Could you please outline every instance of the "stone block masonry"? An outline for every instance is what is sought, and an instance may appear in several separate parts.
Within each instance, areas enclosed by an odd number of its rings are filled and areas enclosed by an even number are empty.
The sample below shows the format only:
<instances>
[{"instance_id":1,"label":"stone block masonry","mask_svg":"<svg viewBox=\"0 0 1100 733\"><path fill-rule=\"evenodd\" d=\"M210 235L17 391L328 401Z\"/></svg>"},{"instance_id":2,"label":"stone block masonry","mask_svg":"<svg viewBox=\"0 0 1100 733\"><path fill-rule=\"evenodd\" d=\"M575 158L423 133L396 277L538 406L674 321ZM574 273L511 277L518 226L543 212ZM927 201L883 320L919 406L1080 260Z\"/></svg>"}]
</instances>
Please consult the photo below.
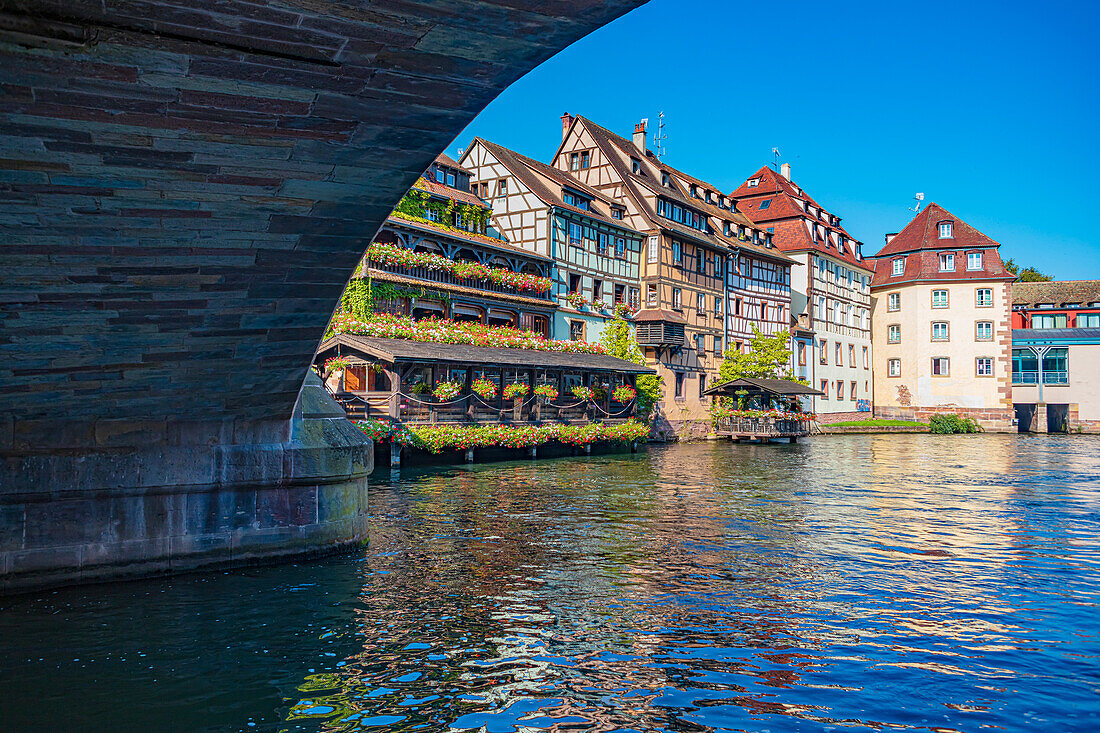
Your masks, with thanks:
<instances>
[{"instance_id":1,"label":"stone block masonry","mask_svg":"<svg viewBox=\"0 0 1100 733\"><path fill-rule=\"evenodd\" d=\"M266 527L261 516L304 518L312 491L320 519L325 500L344 480L338 467L328 481L296 473L320 458L310 445L293 445L291 418L308 366L349 275L386 216L417 176L472 118L511 82L576 39L640 4L643 0L408 3L396 0L367 3L141 0L0 2L0 466L0 578L74 578L140 569L129 557L244 557L261 531L284 538L287 548L309 534L298 523ZM55 501L67 534L53 547L42 527ZM189 506L210 524L176 531ZM190 537L181 552L164 548L165 537ZM272 488L288 492L261 503L259 492Z\"/></svg>"}]
</instances>

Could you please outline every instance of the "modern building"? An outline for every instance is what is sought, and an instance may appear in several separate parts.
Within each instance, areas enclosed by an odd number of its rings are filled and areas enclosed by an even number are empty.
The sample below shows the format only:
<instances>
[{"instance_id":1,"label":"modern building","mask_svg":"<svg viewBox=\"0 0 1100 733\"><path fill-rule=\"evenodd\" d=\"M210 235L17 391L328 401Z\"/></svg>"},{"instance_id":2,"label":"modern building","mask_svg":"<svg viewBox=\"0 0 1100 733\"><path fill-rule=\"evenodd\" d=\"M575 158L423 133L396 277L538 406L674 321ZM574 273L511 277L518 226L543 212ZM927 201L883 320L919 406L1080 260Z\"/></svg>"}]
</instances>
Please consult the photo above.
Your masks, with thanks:
<instances>
[{"instance_id":1,"label":"modern building","mask_svg":"<svg viewBox=\"0 0 1100 733\"><path fill-rule=\"evenodd\" d=\"M769 233L775 246L798 263L791 270L791 307L796 319L793 348L796 376L808 381L825 395L810 398L812 411L824 422L863 417L873 409L870 285L873 271L861 251L862 244L843 228L840 217L825 209L791 180L790 164L782 164L779 173L764 165L730 195L736 202L737 208Z\"/></svg>"},{"instance_id":2,"label":"modern building","mask_svg":"<svg viewBox=\"0 0 1100 733\"><path fill-rule=\"evenodd\" d=\"M1012 394L1020 432L1100 432L1100 279L1090 281L1022 282L1013 284L1012 341Z\"/></svg>"},{"instance_id":3,"label":"modern building","mask_svg":"<svg viewBox=\"0 0 1100 733\"><path fill-rule=\"evenodd\" d=\"M373 310L421 320L434 318L478 322L487 325L513 327L549 336L555 305L549 280L552 264L550 258L513 245L490 225L490 206L469 190L469 172L447 156L440 156L403 198L374 239L356 277L371 288Z\"/></svg>"},{"instance_id":4,"label":"modern building","mask_svg":"<svg viewBox=\"0 0 1100 733\"><path fill-rule=\"evenodd\" d=\"M623 222L622 207L567 173L480 138L475 138L462 156L462 162L472 173L474 191L491 203L494 224L514 246L552 259L553 293L557 307L551 334L558 339L599 341L605 322L614 317L617 305L623 314L637 309L640 301L639 268L643 236Z\"/></svg>"},{"instance_id":5,"label":"modern building","mask_svg":"<svg viewBox=\"0 0 1100 733\"><path fill-rule=\"evenodd\" d=\"M935 413L954 413L975 419L987 430L1006 431L1014 429L1011 380L1011 304L1013 275L1006 270L998 253L999 244L934 203L918 214L898 235L887 235L886 245L874 257L871 290L874 390L874 412L877 417L926 420Z\"/></svg>"},{"instance_id":6,"label":"modern building","mask_svg":"<svg viewBox=\"0 0 1100 733\"><path fill-rule=\"evenodd\" d=\"M562 142L551 165L583 182L615 204L626 225L645 236L640 272L642 310L636 315L638 341L664 381L665 396L658 408L669 429L682 436L700 435L711 430L710 398L703 393L716 378L726 350L747 348L755 326L767 334L784 330L790 326L790 259L771 245L771 236L740 212L731 200L715 186L669 166L646 147L646 122L636 125L632 139L625 139L581 116L562 115Z\"/></svg>"}]
</instances>

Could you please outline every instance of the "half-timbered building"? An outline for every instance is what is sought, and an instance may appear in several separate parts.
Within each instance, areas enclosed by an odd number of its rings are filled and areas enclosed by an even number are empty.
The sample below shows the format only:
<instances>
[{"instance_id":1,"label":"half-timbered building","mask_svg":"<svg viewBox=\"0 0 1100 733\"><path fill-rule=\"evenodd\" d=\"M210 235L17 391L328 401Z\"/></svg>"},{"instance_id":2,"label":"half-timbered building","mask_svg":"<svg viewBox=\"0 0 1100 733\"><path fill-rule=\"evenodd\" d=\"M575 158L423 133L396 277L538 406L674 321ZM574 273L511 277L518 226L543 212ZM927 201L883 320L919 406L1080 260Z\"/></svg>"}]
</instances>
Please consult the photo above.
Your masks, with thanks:
<instances>
[{"instance_id":1,"label":"half-timbered building","mask_svg":"<svg viewBox=\"0 0 1100 733\"><path fill-rule=\"evenodd\" d=\"M727 348L746 349L755 327L770 334L790 327L790 259L774 248L769 234L737 210L732 200L715 186L671 167L646 147L646 122L638 124L630 141L583 117L566 115L562 117L563 140L551 163L616 203L626 224L645 235L640 267L642 309L637 316L639 342L664 379L665 397L661 406L664 416L682 436L710 430L710 398L703 394L714 381Z\"/></svg>"},{"instance_id":2,"label":"half-timbered building","mask_svg":"<svg viewBox=\"0 0 1100 733\"><path fill-rule=\"evenodd\" d=\"M843 228L840 217L826 210L790 179L790 165L784 163L778 173L764 165L731 194L742 212L773 235L774 244L798 263L792 270L792 309L799 323L794 346L795 374L821 390L810 408L824 421L850 419L873 409L870 285L873 266L862 257L861 244Z\"/></svg>"},{"instance_id":3,"label":"half-timbered building","mask_svg":"<svg viewBox=\"0 0 1100 733\"><path fill-rule=\"evenodd\" d=\"M598 341L605 323L618 311L625 314L640 307L639 269L643 236L623 222L623 207L571 175L492 142L476 137L462 156L462 164L471 171L473 190L492 203L494 224L513 245L553 259L552 274L557 309L552 331L556 339Z\"/></svg>"},{"instance_id":4,"label":"half-timbered building","mask_svg":"<svg viewBox=\"0 0 1100 733\"><path fill-rule=\"evenodd\" d=\"M552 262L547 256L514 245L491 226L489 205L470 190L470 172L448 157L441 155L417 182L387 220L369 248L357 276L370 285L374 310L421 320L432 318L477 322L495 326L506 326L537 332L549 338L555 303L551 289L528 286L527 282L550 278ZM482 265L471 274L463 264Z\"/></svg>"}]
</instances>

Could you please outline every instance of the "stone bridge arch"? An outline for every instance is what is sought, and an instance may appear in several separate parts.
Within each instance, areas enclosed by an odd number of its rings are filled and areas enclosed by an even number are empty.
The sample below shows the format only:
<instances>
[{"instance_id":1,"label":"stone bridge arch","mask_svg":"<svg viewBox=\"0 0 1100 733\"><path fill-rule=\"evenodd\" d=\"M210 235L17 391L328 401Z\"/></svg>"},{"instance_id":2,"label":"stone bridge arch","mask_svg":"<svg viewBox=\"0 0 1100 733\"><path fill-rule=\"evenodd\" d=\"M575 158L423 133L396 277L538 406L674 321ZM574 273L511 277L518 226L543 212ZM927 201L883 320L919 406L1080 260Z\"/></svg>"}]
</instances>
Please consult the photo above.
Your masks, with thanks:
<instances>
[{"instance_id":1,"label":"stone bridge arch","mask_svg":"<svg viewBox=\"0 0 1100 733\"><path fill-rule=\"evenodd\" d=\"M322 396L301 388L310 360L349 274L388 212L420 172L507 85L561 49L645 0L101 0L0 0L0 461L0 588L228 562L356 540L365 529L365 477L370 461L357 436L342 434Z\"/></svg>"}]
</instances>

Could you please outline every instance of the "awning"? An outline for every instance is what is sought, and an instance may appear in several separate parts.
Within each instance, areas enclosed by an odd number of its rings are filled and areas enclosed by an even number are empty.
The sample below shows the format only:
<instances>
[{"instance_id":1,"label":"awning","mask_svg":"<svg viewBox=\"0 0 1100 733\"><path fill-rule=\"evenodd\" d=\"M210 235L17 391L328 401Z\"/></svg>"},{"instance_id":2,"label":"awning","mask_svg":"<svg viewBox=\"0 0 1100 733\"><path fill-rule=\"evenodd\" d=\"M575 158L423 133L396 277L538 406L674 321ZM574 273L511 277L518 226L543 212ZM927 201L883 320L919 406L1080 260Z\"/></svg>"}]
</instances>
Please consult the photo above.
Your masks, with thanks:
<instances>
[{"instance_id":1,"label":"awning","mask_svg":"<svg viewBox=\"0 0 1100 733\"><path fill-rule=\"evenodd\" d=\"M338 350L342 355L358 353L386 362L407 362L472 364L494 366L617 372L635 374L656 374L653 368L603 354L576 353L533 349L486 347L361 336L346 334L338 334L324 341L318 351L318 358L331 356Z\"/></svg>"},{"instance_id":2,"label":"awning","mask_svg":"<svg viewBox=\"0 0 1100 733\"><path fill-rule=\"evenodd\" d=\"M787 380L777 379L751 378L741 378L715 385L706 390L703 394L715 396L736 396L737 392L743 391L749 394L768 394L778 396L795 396L810 395L825 396L822 392L811 387Z\"/></svg>"}]
</instances>

